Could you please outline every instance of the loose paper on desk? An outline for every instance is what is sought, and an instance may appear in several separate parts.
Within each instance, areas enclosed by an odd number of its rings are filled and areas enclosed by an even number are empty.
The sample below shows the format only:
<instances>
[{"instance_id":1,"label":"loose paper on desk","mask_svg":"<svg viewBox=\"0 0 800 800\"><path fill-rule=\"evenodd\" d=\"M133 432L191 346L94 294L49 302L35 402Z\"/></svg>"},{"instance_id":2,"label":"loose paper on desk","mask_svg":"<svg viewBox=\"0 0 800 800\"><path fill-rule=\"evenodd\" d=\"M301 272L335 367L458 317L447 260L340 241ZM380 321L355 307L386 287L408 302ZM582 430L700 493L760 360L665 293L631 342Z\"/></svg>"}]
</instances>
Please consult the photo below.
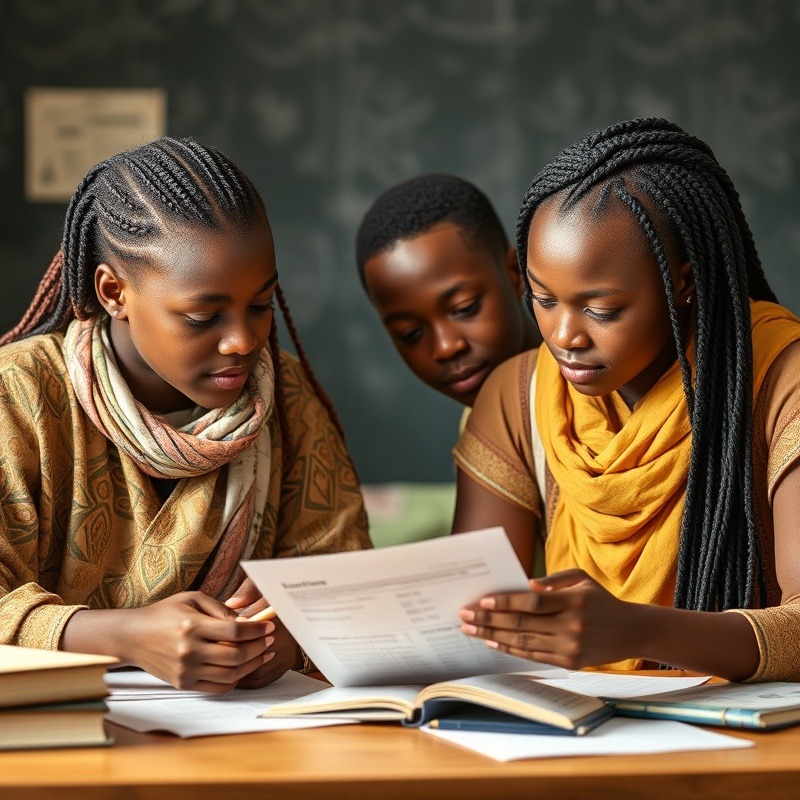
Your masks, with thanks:
<instances>
[{"instance_id":1,"label":"loose paper on desk","mask_svg":"<svg viewBox=\"0 0 800 800\"><path fill-rule=\"evenodd\" d=\"M470 732L432 729L427 726L419 729L451 744L458 745L499 761L570 756L649 754L670 752L746 748L754 746L754 742L706 730L679 722L614 718L581 737Z\"/></svg>"},{"instance_id":2,"label":"loose paper on desk","mask_svg":"<svg viewBox=\"0 0 800 800\"><path fill-rule=\"evenodd\" d=\"M265 719L259 716L271 705L300 697L325 687L321 681L293 672L289 672L272 684L255 690L235 689L223 695L184 692L170 687L147 673L140 673L138 678L130 677L136 688L146 691L149 684L157 694L155 699L132 693L125 690L122 677L110 681L111 694L105 700L109 710L106 716L107 721L141 732L160 731L172 733L184 738L201 736L316 727L338 724L350 724L345 720L295 719Z\"/></svg>"},{"instance_id":3,"label":"loose paper on desk","mask_svg":"<svg viewBox=\"0 0 800 800\"><path fill-rule=\"evenodd\" d=\"M563 670L503 654L460 632L459 609L488 593L529 590L529 582L502 527L390 547L325 555L242 562L242 566L315 665L335 687L393 684L421 684L473 675L536 670L551 675L563 674Z\"/></svg>"}]
</instances>

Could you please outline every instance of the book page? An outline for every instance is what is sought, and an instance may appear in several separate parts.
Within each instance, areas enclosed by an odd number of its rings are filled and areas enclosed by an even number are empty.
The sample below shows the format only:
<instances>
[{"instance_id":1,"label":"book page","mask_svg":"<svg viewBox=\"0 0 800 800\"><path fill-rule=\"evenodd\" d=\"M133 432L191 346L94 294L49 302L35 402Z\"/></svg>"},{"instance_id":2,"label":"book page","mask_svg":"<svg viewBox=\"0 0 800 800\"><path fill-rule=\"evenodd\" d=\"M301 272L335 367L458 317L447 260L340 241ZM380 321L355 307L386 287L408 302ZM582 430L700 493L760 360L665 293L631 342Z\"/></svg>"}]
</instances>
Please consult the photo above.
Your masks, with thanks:
<instances>
[{"instance_id":1,"label":"book page","mask_svg":"<svg viewBox=\"0 0 800 800\"><path fill-rule=\"evenodd\" d=\"M438 698L452 698L481 703L512 713L555 724L552 714L559 715L573 722L602 707L603 703L598 699L569 691L539 680L535 674L517 674L484 675L436 684L428 687L420 693L420 701ZM491 702L497 695L503 702ZM544 713L529 713L530 708Z\"/></svg>"},{"instance_id":2,"label":"book page","mask_svg":"<svg viewBox=\"0 0 800 800\"><path fill-rule=\"evenodd\" d=\"M522 759L598 755L625 755L682 751L740 748L754 747L755 742L705 730L699 727L678 722L613 718L583 736L573 737L542 735L528 735L442 730L423 726L421 730L440 739L469 749L496 760L505 762Z\"/></svg>"},{"instance_id":3,"label":"book page","mask_svg":"<svg viewBox=\"0 0 800 800\"><path fill-rule=\"evenodd\" d=\"M502 527L390 547L336 554L242 562L242 566L323 675L335 686L428 683L471 675L553 668L503 654L460 632L459 609L492 592L528 590L528 580Z\"/></svg>"},{"instance_id":4,"label":"book page","mask_svg":"<svg viewBox=\"0 0 800 800\"><path fill-rule=\"evenodd\" d=\"M382 708L391 708L402 710L398 717L408 717L412 715L417 694L424 687L420 685L393 685L376 687L331 687L297 699L273 705L263 714L268 717L276 717L337 711L341 711L344 717L348 711Z\"/></svg>"}]
</instances>

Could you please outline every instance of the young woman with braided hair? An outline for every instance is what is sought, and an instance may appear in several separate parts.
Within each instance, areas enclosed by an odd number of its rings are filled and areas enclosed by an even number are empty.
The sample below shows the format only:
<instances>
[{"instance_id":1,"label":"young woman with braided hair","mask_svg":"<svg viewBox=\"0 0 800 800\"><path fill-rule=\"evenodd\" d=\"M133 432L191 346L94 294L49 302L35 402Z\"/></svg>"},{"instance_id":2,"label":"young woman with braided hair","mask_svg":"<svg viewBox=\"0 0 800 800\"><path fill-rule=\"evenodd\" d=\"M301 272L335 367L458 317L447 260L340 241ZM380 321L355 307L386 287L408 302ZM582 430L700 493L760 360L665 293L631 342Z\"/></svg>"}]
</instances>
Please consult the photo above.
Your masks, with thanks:
<instances>
[{"instance_id":1,"label":"young woman with braided hair","mask_svg":"<svg viewBox=\"0 0 800 800\"><path fill-rule=\"evenodd\" d=\"M531 582L531 592L492 595L462 610L463 630L506 652L571 668L607 665L630 668L654 663L718 674L734 680L800 680L800 554L797 510L800 486L800 320L778 304L766 280L734 186L708 146L664 119L637 119L590 134L555 157L530 184L518 218L517 247L527 295L547 345L503 364L487 380L455 453L459 469L455 532L502 523L523 563L528 563L537 529L545 539L547 578Z\"/></svg>"},{"instance_id":2,"label":"young woman with braided hair","mask_svg":"<svg viewBox=\"0 0 800 800\"><path fill-rule=\"evenodd\" d=\"M239 568L240 559L290 556L367 547L366 520L357 479L331 405L305 358L279 287L271 230L261 197L247 176L224 155L191 139L164 138L96 165L81 182L67 210L62 246L22 322L0 341L0 513L0 643L115 655L177 685L213 692L265 684L308 662L280 621L242 621L265 603ZM272 310L276 295L300 360L278 348Z\"/></svg>"}]
</instances>

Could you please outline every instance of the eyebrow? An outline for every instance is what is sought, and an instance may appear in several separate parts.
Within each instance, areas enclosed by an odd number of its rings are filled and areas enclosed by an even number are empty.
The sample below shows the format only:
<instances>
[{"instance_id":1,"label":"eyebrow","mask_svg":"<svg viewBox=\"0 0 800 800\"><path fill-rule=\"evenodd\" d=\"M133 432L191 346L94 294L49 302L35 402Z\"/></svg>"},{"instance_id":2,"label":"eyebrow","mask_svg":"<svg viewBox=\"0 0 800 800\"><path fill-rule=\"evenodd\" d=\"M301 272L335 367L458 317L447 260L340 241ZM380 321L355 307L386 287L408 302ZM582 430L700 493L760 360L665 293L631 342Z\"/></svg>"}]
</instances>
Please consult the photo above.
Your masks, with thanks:
<instances>
[{"instance_id":1,"label":"eyebrow","mask_svg":"<svg viewBox=\"0 0 800 800\"><path fill-rule=\"evenodd\" d=\"M439 295L439 301L448 301L456 294L468 285L468 282L464 281L460 281ZM388 324L395 321L415 316L409 312L400 311L391 313L382 318L383 324Z\"/></svg>"},{"instance_id":2,"label":"eyebrow","mask_svg":"<svg viewBox=\"0 0 800 800\"><path fill-rule=\"evenodd\" d=\"M598 288L576 294L575 297L582 299L594 299L623 295L626 293L621 290L608 288L598 287ZM539 280L528 270L527 273L530 281L546 291L551 291L546 285Z\"/></svg>"},{"instance_id":3,"label":"eyebrow","mask_svg":"<svg viewBox=\"0 0 800 800\"><path fill-rule=\"evenodd\" d=\"M220 294L203 294L187 298L187 302L200 304L207 303L229 302L233 299L230 295ZM276 272L272 277L268 279L262 287L256 292L254 296L261 294L277 284L278 276Z\"/></svg>"}]
</instances>

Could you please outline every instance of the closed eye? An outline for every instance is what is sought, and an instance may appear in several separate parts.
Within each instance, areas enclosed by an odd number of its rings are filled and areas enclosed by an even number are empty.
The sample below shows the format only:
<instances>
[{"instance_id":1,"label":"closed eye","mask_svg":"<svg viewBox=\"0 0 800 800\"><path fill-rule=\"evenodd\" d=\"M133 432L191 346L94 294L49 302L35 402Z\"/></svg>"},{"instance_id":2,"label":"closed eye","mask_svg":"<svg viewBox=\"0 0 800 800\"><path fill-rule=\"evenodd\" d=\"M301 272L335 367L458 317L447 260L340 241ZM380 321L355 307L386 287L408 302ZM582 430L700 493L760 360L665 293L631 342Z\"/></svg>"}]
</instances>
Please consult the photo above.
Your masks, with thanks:
<instances>
[{"instance_id":1,"label":"closed eye","mask_svg":"<svg viewBox=\"0 0 800 800\"><path fill-rule=\"evenodd\" d=\"M602 322L608 322L617 319L621 313L621 309L615 309L607 311L602 311L594 310L590 308L583 309L590 317Z\"/></svg>"},{"instance_id":2,"label":"closed eye","mask_svg":"<svg viewBox=\"0 0 800 800\"><path fill-rule=\"evenodd\" d=\"M540 307L545 308L550 308L556 305L556 299L544 297L533 294L531 294L531 298L533 302L537 303Z\"/></svg>"},{"instance_id":3,"label":"closed eye","mask_svg":"<svg viewBox=\"0 0 800 800\"><path fill-rule=\"evenodd\" d=\"M263 314L268 313L274 311L274 299L271 298L268 302L262 303L255 303L250 306L250 309L255 313L259 314Z\"/></svg>"},{"instance_id":4,"label":"closed eye","mask_svg":"<svg viewBox=\"0 0 800 800\"><path fill-rule=\"evenodd\" d=\"M218 314L214 314L209 317L199 318L193 317L188 315L184 317L187 322L194 327L199 328L207 328L211 326L219 319L220 315Z\"/></svg>"},{"instance_id":5,"label":"closed eye","mask_svg":"<svg viewBox=\"0 0 800 800\"><path fill-rule=\"evenodd\" d=\"M397 332L393 335L400 341L406 344L414 344L419 341L422 335L422 329L418 327L407 331Z\"/></svg>"},{"instance_id":6,"label":"closed eye","mask_svg":"<svg viewBox=\"0 0 800 800\"><path fill-rule=\"evenodd\" d=\"M480 298L476 298L465 305L461 305L453 309L452 314L454 317L467 318L471 317L479 313L481 306Z\"/></svg>"}]
</instances>

